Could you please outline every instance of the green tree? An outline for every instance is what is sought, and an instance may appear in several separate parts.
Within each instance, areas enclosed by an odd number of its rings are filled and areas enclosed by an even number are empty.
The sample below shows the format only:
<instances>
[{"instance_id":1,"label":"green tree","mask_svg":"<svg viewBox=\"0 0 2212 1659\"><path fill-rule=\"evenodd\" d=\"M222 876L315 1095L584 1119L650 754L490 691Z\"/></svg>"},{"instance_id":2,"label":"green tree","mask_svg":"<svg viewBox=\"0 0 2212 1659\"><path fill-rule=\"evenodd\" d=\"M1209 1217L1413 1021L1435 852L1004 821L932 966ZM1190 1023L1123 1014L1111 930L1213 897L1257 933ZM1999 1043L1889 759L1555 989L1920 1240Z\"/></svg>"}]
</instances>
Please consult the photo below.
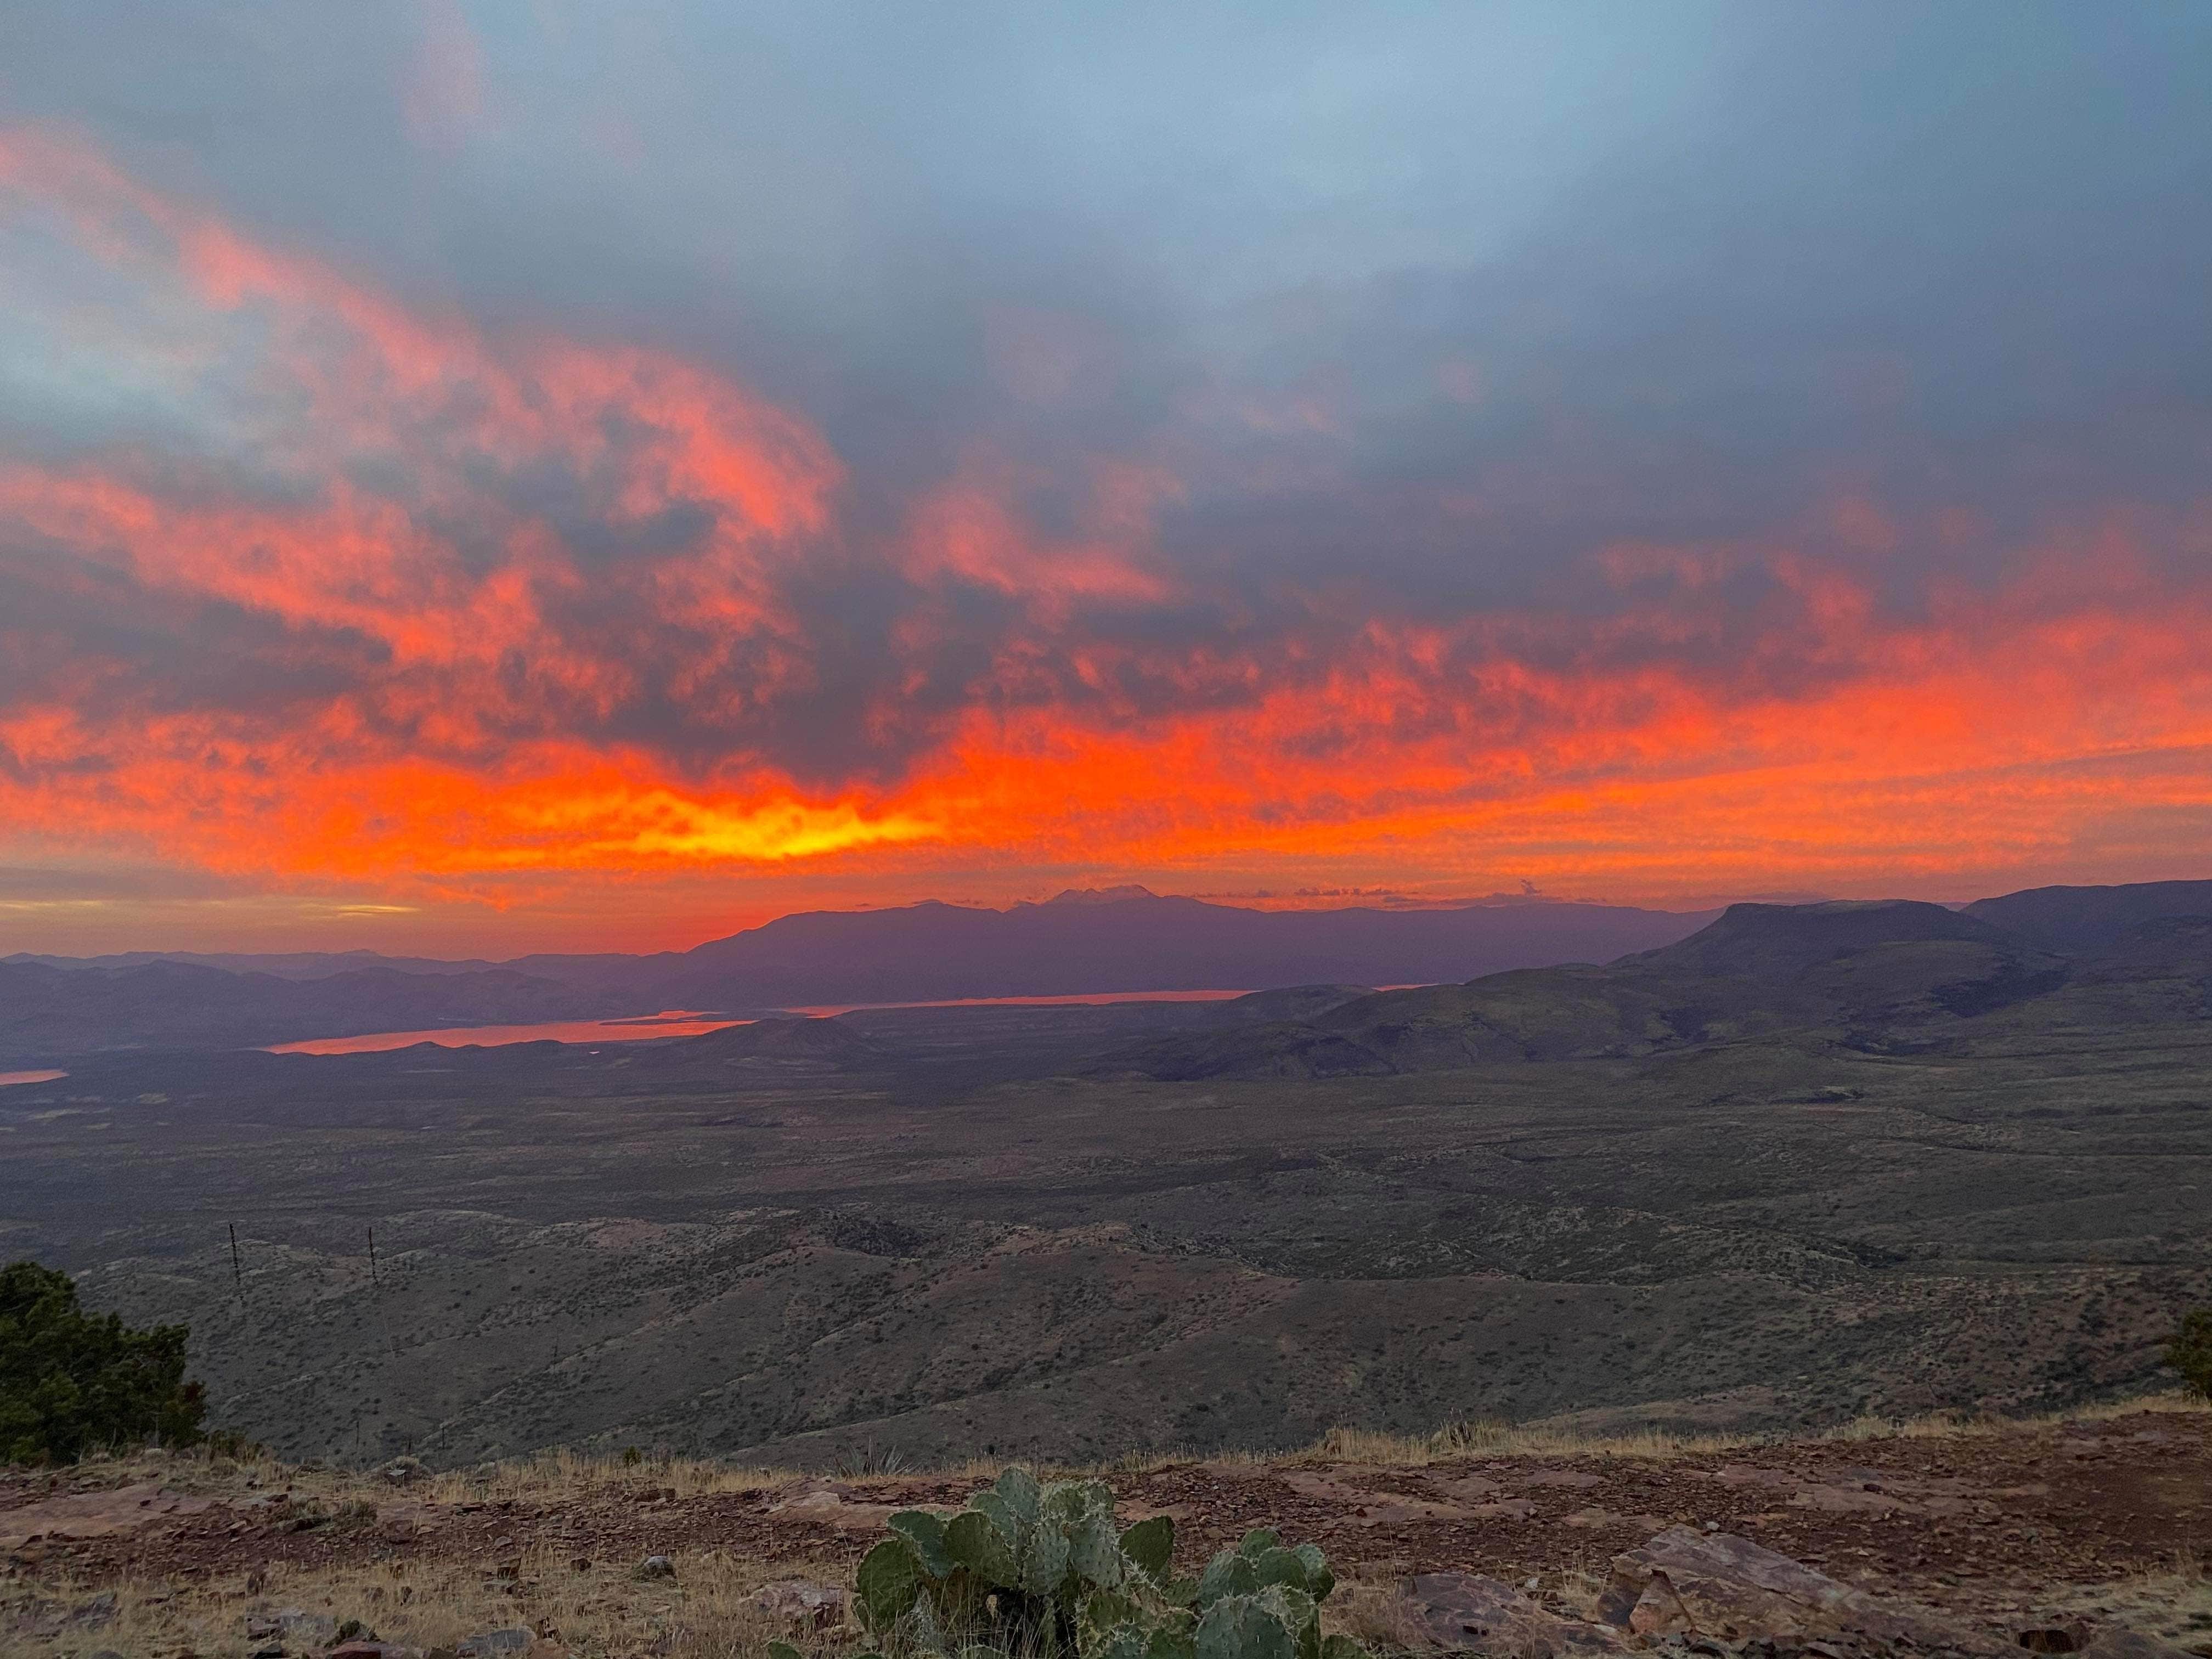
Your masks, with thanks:
<instances>
[{"instance_id":1,"label":"green tree","mask_svg":"<svg viewBox=\"0 0 2212 1659\"><path fill-rule=\"evenodd\" d=\"M2190 1386L2199 1394L2212 1399L2212 1309L2198 1309L2185 1315L2176 1334L2169 1341L2164 1357L2166 1364L2179 1371Z\"/></svg>"},{"instance_id":2,"label":"green tree","mask_svg":"<svg viewBox=\"0 0 2212 1659\"><path fill-rule=\"evenodd\" d=\"M155 1440L172 1446L198 1442L206 1407L202 1384L185 1382L186 1327L169 1324L143 1330L125 1327L118 1315L94 1316L80 1309L75 1285L67 1275L25 1260L0 1269L0 1462L69 1462L94 1449Z\"/></svg>"}]
</instances>

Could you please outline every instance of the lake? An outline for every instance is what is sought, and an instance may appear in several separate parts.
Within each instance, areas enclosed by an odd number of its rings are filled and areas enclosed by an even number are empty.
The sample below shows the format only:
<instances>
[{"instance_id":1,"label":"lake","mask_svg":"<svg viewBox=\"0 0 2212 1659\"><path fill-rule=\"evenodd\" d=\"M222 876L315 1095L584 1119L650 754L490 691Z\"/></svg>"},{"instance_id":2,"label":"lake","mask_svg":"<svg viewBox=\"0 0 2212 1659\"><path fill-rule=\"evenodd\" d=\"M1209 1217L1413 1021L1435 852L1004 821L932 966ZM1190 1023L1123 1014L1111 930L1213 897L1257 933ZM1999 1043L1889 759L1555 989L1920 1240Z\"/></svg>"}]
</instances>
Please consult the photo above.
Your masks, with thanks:
<instances>
[{"instance_id":1,"label":"lake","mask_svg":"<svg viewBox=\"0 0 2212 1659\"><path fill-rule=\"evenodd\" d=\"M697 1036L753 1021L714 1017L694 1011L665 1011L659 1014L619 1018L400 1031L299 1041L270 1046L265 1052L325 1055L384 1052L427 1042L443 1047L495 1046L545 1041L569 1043L601 1043ZM823 1018L864 1010L904 1008L1024 1007L1081 1006L1134 1002L1196 1002L1225 1000L1249 994L1245 990L1220 989L1082 994L1069 995L965 999L932 1001L797 1006L782 1012L810 1018ZM15 1081L43 1080L52 1073L21 1073Z\"/></svg>"},{"instance_id":2,"label":"lake","mask_svg":"<svg viewBox=\"0 0 2212 1659\"><path fill-rule=\"evenodd\" d=\"M1080 1006L1143 1002L1189 1003L1232 1000L1251 994L1245 990L1207 989L1202 990L1126 992L1041 996L1019 996L848 1005L823 1005L793 1007L784 1012L810 1017L831 1017L853 1012L911 1008L1022 1007Z\"/></svg>"},{"instance_id":3,"label":"lake","mask_svg":"<svg viewBox=\"0 0 2212 1659\"><path fill-rule=\"evenodd\" d=\"M264 1051L276 1054L339 1054L384 1052L427 1042L442 1047L498 1046L545 1041L569 1043L604 1043L698 1036L751 1021L716 1018L687 1011L670 1011L655 1015L595 1020L578 1020L388 1032L301 1041L270 1046Z\"/></svg>"}]
</instances>

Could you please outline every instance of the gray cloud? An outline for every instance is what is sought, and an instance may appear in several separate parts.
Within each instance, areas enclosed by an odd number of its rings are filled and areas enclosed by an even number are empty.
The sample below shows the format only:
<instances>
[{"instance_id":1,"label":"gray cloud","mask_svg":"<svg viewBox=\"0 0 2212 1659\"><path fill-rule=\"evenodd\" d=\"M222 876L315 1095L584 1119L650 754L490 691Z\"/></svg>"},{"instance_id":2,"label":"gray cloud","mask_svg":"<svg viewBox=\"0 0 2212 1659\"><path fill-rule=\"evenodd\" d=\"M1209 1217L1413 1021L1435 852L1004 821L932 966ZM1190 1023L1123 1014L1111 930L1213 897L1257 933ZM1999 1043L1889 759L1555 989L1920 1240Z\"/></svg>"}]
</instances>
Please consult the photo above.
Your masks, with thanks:
<instances>
[{"instance_id":1,"label":"gray cloud","mask_svg":"<svg viewBox=\"0 0 2212 1659\"><path fill-rule=\"evenodd\" d=\"M556 642L625 670L621 695L556 686L520 657L501 671L518 694L480 720L484 742L563 732L656 748L691 769L757 756L809 781L894 776L969 708L1061 706L1106 724L1239 702L1324 676L1370 621L1660 615L1665 626L1595 636L1517 623L1516 647L1539 664L1680 660L1771 688L1849 669L1805 650L1773 574L1748 563L1692 597L1663 573L1626 580L1593 561L1615 542L1785 545L1864 577L1902 614L1944 582L1996 583L2056 527L2134 512L2151 562L2182 574L2203 550L2174 530L2200 496L2212 431L2212 349L2202 327L2212 124L2189 70L2212 47L2212 15L2188 6L1498 8L826 8L812 4L198 9L97 0L25 19L0 77L12 113L69 124L155 187L212 203L252 234L325 256L428 315L465 314L489 336L656 345L713 365L817 425L844 467L831 524L775 574L778 628L720 660L712 697L662 672L684 629L615 578L550 604ZM20 639L0 693L64 695L86 708L282 709L378 676L383 647L358 633L148 592L19 536L0 576ZM1052 616L985 581L918 577L906 548L918 513L984 457L1036 537L1079 539L1096 508L1087 469L1107 460L1172 477L1145 538L1165 598L1080 592ZM416 453L356 464L362 486L401 499L477 566L505 556L506 514L543 521L586 571L619 573L702 544L715 521L690 502L640 521L611 514L596 481L560 457L493 477L460 506L421 495L410 465L457 446L432 429ZM56 464L221 443L150 399L63 392L54 375L0 378L0 442ZM420 702L393 698L366 717L422 744ZM1831 509L1861 495L1894 534L1838 530ZM203 459L237 484L258 457Z\"/></svg>"}]
</instances>

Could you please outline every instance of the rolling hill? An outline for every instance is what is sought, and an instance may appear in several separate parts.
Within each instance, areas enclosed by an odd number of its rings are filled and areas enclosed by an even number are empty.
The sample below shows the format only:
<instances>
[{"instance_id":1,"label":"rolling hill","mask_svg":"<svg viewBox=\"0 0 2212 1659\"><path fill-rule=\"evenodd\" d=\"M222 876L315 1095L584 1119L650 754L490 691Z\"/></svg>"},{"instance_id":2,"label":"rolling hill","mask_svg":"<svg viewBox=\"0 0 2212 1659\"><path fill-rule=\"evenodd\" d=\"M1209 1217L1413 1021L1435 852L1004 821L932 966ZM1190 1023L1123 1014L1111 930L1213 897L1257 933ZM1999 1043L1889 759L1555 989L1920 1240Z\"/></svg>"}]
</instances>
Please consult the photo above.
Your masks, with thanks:
<instances>
[{"instance_id":1,"label":"rolling hill","mask_svg":"<svg viewBox=\"0 0 2212 1659\"><path fill-rule=\"evenodd\" d=\"M598 994L570 985L504 969L449 974L409 974L380 965L305 981L160 960L125 967L64 969L21 959L0 963L0 1060L35 1061L104 1050L143 1048L224 1048L313 1037L478 1024L544 1022L606 1012Z\"/></svg>"},{"instance_id":2,"label":"rolling hill","mask_svg":"<svg viewBox=\"0 0 2212 1659\"><path fill-rule=\"evenodd\" d=\"M2037 948L1978 918L1936 905L1896 900L1798 905L1737 904L1691 938L1602 966L1577 965L1501 973L1457 984L1382 993L1337 1005L1311 1018L1240 1030L1185 1034L1119 1051L1099 1062L1161 1079L1374 1074L1435 1070L1496 1060L1632 1058L1703 1044L1796 1031L1869 1053L1910 1050L1942 1041L1963 1022L2061 990L2076 970L2067 958Z\"/></svg>"}]
</instances>

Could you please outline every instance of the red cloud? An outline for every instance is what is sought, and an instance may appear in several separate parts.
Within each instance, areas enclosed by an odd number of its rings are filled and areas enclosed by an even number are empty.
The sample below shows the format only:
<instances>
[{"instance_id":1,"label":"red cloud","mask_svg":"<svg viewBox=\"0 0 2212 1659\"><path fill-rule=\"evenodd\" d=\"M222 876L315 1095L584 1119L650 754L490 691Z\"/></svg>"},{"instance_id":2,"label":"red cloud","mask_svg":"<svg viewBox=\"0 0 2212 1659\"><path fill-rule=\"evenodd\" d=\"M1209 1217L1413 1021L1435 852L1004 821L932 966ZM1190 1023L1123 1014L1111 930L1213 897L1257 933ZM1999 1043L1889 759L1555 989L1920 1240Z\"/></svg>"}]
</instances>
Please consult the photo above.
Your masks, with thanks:
<instances>
[{"instance_id":1,"label":"red cloud","mask_svg":"<svg viewBox=\"0 0 2212 1659\"><path fill-rule=\"evenodd\" d=\"M1090 457L1050 533L1023 506L1034 479L980 456L908 506L900 531L871 541L845 522L843 466L815 428L702 365L671 356L426 316L317 259L267 246L50 134L0 137L0 204L23 225L155 298L195 343L185 370L220 442L118 436L60 459L0 467L0 580L47 621L0 620L0 821L27 845L52 834L250 876L469 892L489 882L828 860L847 872L1073 865L1485 890L1504 873L1560 889L1648 894L2067 866L2136 874L2200 851L2212 732L2212 580L2141 551L2203 538L2203 526L2124 511L2022 552L2004 586L1926 586L1917 610L1886 609L1863 569L1776 544L1595 549L1580 606L1414 610L1364 581L1356 549L1329 586L1257 574L1200 583L1162 556L1153 527L1185 485L1149 461ZM1913 526L1857 495L1826 514L1859 556L1892 556Z\"/></svg>"}]
</instances>

